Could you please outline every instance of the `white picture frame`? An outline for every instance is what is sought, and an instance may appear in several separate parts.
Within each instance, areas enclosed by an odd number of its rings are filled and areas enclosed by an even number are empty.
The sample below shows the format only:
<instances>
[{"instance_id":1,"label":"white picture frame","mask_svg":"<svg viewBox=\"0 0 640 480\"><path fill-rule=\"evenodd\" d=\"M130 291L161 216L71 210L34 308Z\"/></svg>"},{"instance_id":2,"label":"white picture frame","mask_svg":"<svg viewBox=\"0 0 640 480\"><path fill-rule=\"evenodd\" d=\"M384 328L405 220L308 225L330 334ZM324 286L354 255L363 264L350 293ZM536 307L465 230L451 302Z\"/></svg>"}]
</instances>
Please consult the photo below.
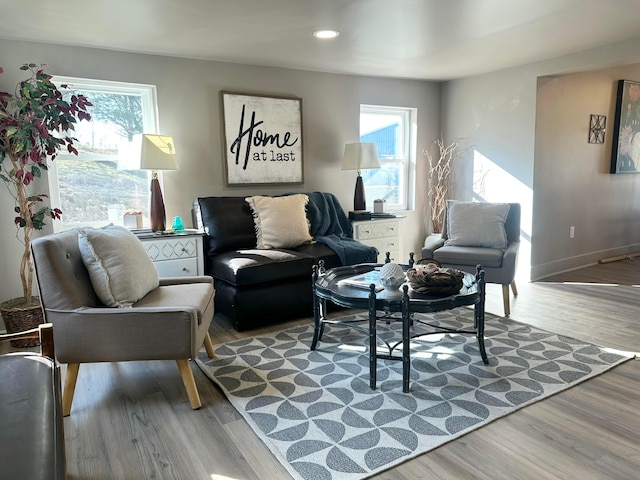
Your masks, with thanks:
<instances>
[{"instance_id":1,"label":"white picture frame","mask_svg":"<svg viewBox=\"0 0 640 480\"><path fill-rule=\"evenodd\" d=\"M303 184L302 102L301 98L250 94L222 91L221 98L224 128L225 163L225 181L227 186L269 185L280 184Z\"/></svg>"}]
</instances>

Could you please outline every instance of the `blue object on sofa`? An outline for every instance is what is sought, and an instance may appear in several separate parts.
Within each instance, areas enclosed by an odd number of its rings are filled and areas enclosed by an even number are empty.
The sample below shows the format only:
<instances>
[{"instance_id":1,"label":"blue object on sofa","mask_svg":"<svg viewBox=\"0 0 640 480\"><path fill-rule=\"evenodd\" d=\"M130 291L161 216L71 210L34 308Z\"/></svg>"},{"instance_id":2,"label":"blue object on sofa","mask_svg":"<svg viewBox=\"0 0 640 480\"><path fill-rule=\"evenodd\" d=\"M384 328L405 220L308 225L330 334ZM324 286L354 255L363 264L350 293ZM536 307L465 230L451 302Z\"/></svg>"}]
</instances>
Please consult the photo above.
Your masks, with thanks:
<instances>
[{"instance_id":1,"label":"blue object on sofa","mask_svg":"<svg viewBox=\"0 0 640 480\"><path fill-rule=\"evenodd\" d=\"M194 225L205 230L205 273L214 277L216 292L216 311L229 318L238 331L263 326L269 323L312 315L312 266L323 260L327 269L351 263L377 262L377 250L362 244L352 239L352 227L336 198L330 193L314 192L308 194L307 216L315 242L288 249L258 249L253 214L244 197L207 197L195 199L193 212Z\"/></svg>"}]
</instances>

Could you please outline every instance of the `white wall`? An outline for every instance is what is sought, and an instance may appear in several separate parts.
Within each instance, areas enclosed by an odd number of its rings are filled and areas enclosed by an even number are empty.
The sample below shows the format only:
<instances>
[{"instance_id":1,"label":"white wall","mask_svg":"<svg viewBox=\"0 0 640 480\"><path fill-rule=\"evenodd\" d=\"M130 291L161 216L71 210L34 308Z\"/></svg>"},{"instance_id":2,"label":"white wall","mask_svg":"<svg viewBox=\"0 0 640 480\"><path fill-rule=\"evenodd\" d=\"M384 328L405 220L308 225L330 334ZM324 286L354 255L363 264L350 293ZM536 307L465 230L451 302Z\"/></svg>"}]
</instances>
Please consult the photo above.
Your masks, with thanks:
<instances>
[{"instance_id":1,"label":"white wall","mask_svg":"<svg viewBox=\"0 0 640 480\"><path fill-rule=\"evenodd\" d=\"M407 213L404 223L404 251L419 251L425 236L425 195L426 171L424 159L420 153L433 139L439 137L440 84L430 82L362 77L203 61L23 42L0 40L0 57L5 73L0 76L0 91L11 91L24 74L17 69L24 63L46 63L51 74L157 85L160 132L173 135L179 155L180 171L164 173L164 195L168 219L177 215L189 220L191 204L197 196L222 195L274 194L292 191L327 191L336 194L345 210L352 209L356 173L340 170L344 144L359 140L359 107L361 103L418 108L418 157L416 210ZM304 185L276 187L225 187L223 179L221 113L219 94L221 90L255 93L293 95L303 99ZM18 271L20 246L15 238L13 203L5 189L0 189L0 302L20 295Z\"/></svg>"},{"instance_id":2,"label":"white wall","mask_svg":"<svg viewBox=\"0 0 640 480\"><path fill-rule=\"evenodd\" d=\"M637 210L628 207L634 200L640 180L640 175L628 175L623 179L602 173L611 148L587 145L588 113L608 114L608 130L612 130L615 99L610 91L612 79L627 72L615 68L639 61L640 40L633 40L520 67L450 82L443 87L441 120L446 140L460 139L470 148L461 159L457 187L457 197L470 200L479 189L480 197L490 201L519 201L523 207L521 252L517 278L535 280L553 273L594 263L598 259L637 248L639 239L628 227L637 221ZM541 80L538 90L538 77L575 73L574 80L582 85L582 75L575 72L606 68L611 72L602 74L608 80L584 80L585 84L598 84L595 89L581 88L569 95L570 86L564 81ZM481 159L484 163L484 188L478 189L474 182L474 168ZM569 225L576 225L576 239L569 239ZM593 181L597 183L596 200L590 187Z\"/></svg>"}]
</instances>

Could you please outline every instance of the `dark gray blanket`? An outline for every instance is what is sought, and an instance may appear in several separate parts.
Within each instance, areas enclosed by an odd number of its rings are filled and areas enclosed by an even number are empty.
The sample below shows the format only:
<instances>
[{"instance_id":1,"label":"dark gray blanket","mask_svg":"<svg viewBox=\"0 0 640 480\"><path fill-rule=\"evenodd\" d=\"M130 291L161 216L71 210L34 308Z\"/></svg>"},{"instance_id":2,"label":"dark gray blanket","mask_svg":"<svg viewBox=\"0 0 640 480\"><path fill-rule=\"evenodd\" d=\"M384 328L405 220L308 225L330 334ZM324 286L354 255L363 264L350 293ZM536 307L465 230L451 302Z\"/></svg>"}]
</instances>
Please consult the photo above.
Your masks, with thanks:
<instances>
[{"instance_id":1,"label":"dark gray blanket","mask_svg":"<svg viewBox=\"0 0 640 480\"><path fill-rule=\"evenodd\" d=\"M317 242L325 244L335 251L343 265L350 265L377 262L378 250L374 247L367 246L353 239L353 228L337 199L333 194L324 192L313 192L307 193L309 200L307 207L307 215L311 228L311 234Z\"/></svg>"}]
</instances>

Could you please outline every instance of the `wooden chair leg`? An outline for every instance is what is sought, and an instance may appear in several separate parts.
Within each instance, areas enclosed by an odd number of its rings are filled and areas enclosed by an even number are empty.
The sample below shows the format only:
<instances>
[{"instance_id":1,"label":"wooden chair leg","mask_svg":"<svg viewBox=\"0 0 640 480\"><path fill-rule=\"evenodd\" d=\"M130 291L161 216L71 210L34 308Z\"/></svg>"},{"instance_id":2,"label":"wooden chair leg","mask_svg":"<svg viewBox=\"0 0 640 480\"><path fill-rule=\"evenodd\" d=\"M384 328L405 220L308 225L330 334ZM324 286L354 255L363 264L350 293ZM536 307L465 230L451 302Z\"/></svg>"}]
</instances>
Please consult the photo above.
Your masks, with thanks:
<instances>
[{"instance_id":1,"label":"wooden chair leg","mask_svg":"<svg viewBox=\"0 0 640 480\"><path fill-rule=\"evenodd\" d=\"M71 363L67 365L64 386L62 400L63 416L69 416L71 411L74 394L80 363Z\"/></svg>"},{"instance_id":2,"label":"wooden chair leg","mask_svg":"<svg viewBox=\"0 0 640 480\"><path fill-rule=\"evenodd\" d=\"M215 351L209 332L207 332L204 339L204 346L206 351L209 358L215 358Z\"/></svg>"},{"instance_id":3,"label":"wooden chair leg","mask_svg":"<svg viewBox=\"0 0 640 480\"><path fill-rule=\"evenodd\" d=\"M514 296L518 296L518 293L516 285L515 280L511 282L511 288L514 295Z\"/></svg>"},{"instance_id":4,"label":"wooden chair leg","mask_svg":"<svg viewBox=\"0 0 640 480\"><path fill-rule=\"evenodd\" d=\"M199 395L192 371L188 359L183 359L179 360L176 360L182 379L184 385L190 402L193 409L197 409L201 407L201 403Z\"/></svg>"},{"instance_id":5,"label":"wooden chair leg","mask_svg":"<svg viewBox=\"0 0 640 480\"><path fill-rule=\"evenodd\" d=\"M503 297L503 301L504 307L505 317L508 317L510 314L509 289L509 285L502 285Z\"/></svg>"}]
</instances>

